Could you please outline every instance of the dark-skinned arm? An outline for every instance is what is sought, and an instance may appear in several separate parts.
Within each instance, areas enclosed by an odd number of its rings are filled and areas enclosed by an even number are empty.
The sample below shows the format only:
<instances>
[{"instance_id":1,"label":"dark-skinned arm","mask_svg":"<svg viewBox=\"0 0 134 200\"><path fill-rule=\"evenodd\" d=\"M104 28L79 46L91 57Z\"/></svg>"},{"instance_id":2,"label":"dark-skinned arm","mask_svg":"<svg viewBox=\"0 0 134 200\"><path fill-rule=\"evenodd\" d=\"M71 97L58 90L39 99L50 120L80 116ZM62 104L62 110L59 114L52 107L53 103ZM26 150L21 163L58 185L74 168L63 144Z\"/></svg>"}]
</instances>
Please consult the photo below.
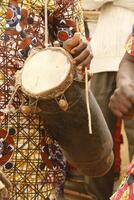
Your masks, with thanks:
<instances>
[{"instance_id":1,"label":"dark-skinned arm","mask_svg":"<svg viewBox=\"0 0 134 200\"><path fill-rule=\"evenodd\" d=\"M129 55L130 54L126 53L123 58L120 64L119 70L117 76L117 88L114 92L114 93L111 97L109 105L114 114L118 116L119 117L126 119L131 119L134 115L134 57Z\"/></svg>"}]
</instances>

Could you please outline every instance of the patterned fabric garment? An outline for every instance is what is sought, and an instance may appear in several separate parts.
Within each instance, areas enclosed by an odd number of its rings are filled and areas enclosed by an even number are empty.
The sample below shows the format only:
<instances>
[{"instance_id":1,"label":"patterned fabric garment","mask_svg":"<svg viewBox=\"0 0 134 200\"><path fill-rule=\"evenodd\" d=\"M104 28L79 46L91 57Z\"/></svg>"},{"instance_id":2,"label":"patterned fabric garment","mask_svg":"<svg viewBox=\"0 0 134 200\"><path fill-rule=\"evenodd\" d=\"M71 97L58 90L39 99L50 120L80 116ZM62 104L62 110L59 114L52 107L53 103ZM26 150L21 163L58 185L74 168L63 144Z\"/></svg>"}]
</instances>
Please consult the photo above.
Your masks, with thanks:
<instances>
[{"instance_id":1,"label":"patterned fabric garment","mask_svg":"<svg viewBox=\"0 0 134 200\"><path fill-rule=\"evenodd\" d=\"M111 200L133 200L134 198L134 161L133 159L129 167L128 168L128 175L122 182L118 190L111 198Z\"/></svg>"},{"instance_id":2,"label":"patterned fabric garment","mask_svg":"<svg viewBox=\"0 0 134 200\"><path fill-rule=\"evenodd\" d=\"M54 196L64 182L65 176L65 165L62 153L57 142L48 137L39 115L40 110L31 102L29 98L20 91L15 92L15 72L23 67L24 62L33 48L39 47L44 48L44 31L45 27L44 22L44 0L1 0L0 3L0 121L1 125L0 132L0 165L7 175L12 183L13 187L9 199L14 200L42 200L57 199ZM82 14L79 0L56 0L52 1L50 0L48 4L48 17L49 41L52 42L58 39L61 43L70 37L72 37L79 24L79 30L83 32L83 27Z\"/></svg>"},{"instance_id":3,"label":"patterned fabric garment","mask_svg":"<svg viewBox=\"0 0 134 200\"><path fill-rule=\"evenodd\" d=\"M126 44L126 50L129 55L134 56L134 26L133 24L132 32L129 36Z\"/></svg>"},{"instance_id":4,"label":"patterned fabric garment","mask_svg":"<svg viewBox=\"0 0 134 200\"><path fill-rule=\"evenodd\" d=\"M129 55L134 56L134 36L131 34L128 39L126 46L126 50Z\"/></svg>"}]
</instances>

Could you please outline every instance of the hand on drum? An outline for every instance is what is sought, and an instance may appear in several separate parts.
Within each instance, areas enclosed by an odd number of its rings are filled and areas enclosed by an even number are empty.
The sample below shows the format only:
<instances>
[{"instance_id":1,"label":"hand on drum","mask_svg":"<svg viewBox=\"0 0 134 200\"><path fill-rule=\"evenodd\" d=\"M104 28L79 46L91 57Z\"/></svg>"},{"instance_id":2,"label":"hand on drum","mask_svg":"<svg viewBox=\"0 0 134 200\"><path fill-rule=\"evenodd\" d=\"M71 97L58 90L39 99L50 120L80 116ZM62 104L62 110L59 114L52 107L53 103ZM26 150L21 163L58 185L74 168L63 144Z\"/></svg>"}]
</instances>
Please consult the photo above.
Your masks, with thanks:
<instances>
[{"instance_id":1,"label":"hand on drum","mask_svg":"<svg viewBox=\"0 0 134 200\"><path fill-rule=\"evenodd\" d=\"M130 119L133 118L134 114L134 85L130 84L125 84L116 89L114 93L111 97L109 105L110 108L116 116L126 119Z\"/></svg>"},{"instance_id":2,"label":"hand on drum","mask_svg":"<svg viewBox=\"0 0 134 200\"><path fill-rule=\"evenodd\" d=\"M73 64L75 64L78 68L78 70L82 70L83 71L85 67L89 67L91 61L93 57L90 46L89 45L84 37L82 38L80 33L76 32L78 33L73 34L75 35L70 39L69 39L65 42L64 43L63 47L72 55L74 59L73 60Z\"/></svg>"}]
</instances>

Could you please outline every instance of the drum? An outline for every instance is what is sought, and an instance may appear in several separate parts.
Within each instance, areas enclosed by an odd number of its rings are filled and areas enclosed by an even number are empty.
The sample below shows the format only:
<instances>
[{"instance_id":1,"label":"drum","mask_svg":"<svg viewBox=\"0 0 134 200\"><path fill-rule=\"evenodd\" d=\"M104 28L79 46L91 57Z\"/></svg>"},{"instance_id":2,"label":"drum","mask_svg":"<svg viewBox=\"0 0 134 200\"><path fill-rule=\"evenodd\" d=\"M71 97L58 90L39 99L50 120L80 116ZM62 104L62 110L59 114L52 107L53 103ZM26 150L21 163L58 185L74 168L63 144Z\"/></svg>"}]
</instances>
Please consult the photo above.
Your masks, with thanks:
<instances>
[{"instance_id":1,"label":"drum","mask_svg":"<svg viewBox=\"0 0 134 200\"><path fill-rule=\"evenodd\" d=\"M104 175L111 167L113 163L113 154L112 147L113 149L112 139L109 131L102 114L100 109L95 100L90 90L88 92L89 102L91 111L92 127L93 133L89 135L88 123L87 104L86 106L85 89L83 84L73 80L75 72L72 64L72 60L69 54L63 49L59 47L52 47L39 51L34 54L27 59L22 71L21 70L19 82L23 92L29 96L38 99L38 105L41 110L40 114L44 121L45 127L47 127L50 133L59 143L63 149L66 157L73 165L79 169L80 173L93 177L100 176Z\"/></svg>"}]
</instances>

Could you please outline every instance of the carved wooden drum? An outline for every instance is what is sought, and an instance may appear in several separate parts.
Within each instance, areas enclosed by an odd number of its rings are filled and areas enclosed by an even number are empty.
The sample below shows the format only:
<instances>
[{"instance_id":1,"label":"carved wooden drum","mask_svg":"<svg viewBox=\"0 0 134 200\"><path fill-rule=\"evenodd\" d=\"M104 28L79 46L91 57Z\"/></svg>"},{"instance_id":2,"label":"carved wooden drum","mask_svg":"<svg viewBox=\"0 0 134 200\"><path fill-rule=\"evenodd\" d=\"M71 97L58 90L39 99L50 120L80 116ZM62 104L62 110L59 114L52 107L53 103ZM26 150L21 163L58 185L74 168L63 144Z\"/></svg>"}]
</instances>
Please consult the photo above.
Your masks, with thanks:
<instances>
[{"instance_id":1,"label":"carved wooden drum","mask_svg":"<svg viewBox=\"0 0 134 200\"><path fill-rule=\"evenodd\" d=\"M63 49L59 47L52 47L39 51L38 51L29 57L26 61L23 69L20 73L20 80L19 80L22 91L29 96L34 98L38 100L38 105L41 110L41 115L44 121L45 125L48 129L50 134L57 140L63 149L68 160L72 163L79 169L81 173L91 176L101 176L105 174L111 167L113 163L112 140L111 136L102 114L93 96L89 90L88 94L89 98L89 102L91 110L92 126L93 133L89 135L87 109L85 95L85 90L84 86L77 82L73 81L74 77L74 69L72 63L71 56Z\"/></svg>"}]
</instances>

